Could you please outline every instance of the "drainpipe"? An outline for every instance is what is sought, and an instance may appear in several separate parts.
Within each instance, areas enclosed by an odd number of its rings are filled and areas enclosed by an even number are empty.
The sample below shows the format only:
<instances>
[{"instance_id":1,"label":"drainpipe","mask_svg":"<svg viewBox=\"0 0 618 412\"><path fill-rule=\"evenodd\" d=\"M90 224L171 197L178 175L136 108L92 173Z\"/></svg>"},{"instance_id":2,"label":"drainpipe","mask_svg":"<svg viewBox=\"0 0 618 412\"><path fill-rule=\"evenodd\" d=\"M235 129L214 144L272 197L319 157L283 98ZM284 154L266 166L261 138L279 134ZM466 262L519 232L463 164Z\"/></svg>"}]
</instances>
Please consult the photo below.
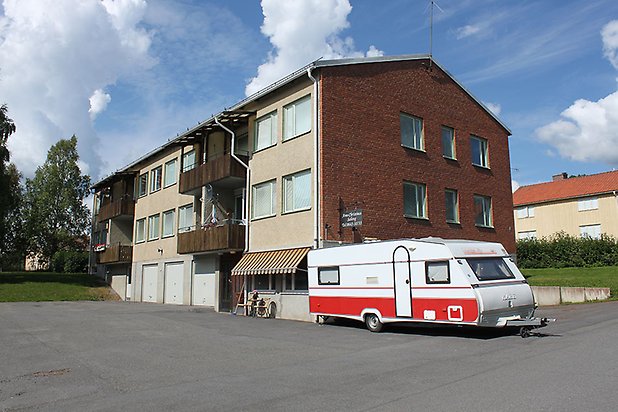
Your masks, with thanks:
<instances>
[{"instance_id":1,"label":"drainpipe","mask_svg":"<svg viewBox=\"0 0 618 412\"><path fill-rule=\"evenodd\" d=\"M307 69L307 74L313 83L313 129L314 145L313 168L314 203L314 249L320 248L319 205L319 124L318 101L318 81L312 74L312 67Z\"/></svg>"}]
</instances>

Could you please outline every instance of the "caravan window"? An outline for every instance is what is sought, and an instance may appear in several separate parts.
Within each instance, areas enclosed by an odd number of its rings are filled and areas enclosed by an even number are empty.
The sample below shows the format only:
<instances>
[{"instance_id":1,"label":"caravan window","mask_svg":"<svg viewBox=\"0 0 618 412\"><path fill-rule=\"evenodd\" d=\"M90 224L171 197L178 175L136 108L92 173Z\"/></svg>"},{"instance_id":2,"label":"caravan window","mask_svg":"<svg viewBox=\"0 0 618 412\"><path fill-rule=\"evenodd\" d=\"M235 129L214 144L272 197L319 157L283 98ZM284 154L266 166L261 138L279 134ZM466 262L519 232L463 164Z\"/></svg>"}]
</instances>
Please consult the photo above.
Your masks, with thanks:
<instances>
[{"instance_id":1,"label":"caravan window","mask_svg":"<svg viewBox=\"0 0 618 412\"><path fill-rule=\"evenodd\" d=\"M318 269L318 285L340 285L339 271L339 267L326 267Z\"/></svg>"},{"instance_id":2,"label":"caravan window","mask_svg":"<svg viewBox=\"0 0 618 412\"><path fill-rule=\"evenodd\" d=\"M435 261L433 262L426 262L426 284L446 284L450 283L449 261Z\"/></svg>"},{"instance_id":3,"label":"caravan window","mask_svg":"<svg viewBox=\"0 0 618 412\"><path fill-rule=\"evenodd\" d=\"M502 258L468 258L466 260L477 277L480 281L492 280L511 279L515 277Z\"/></svg>"}]
</instances>

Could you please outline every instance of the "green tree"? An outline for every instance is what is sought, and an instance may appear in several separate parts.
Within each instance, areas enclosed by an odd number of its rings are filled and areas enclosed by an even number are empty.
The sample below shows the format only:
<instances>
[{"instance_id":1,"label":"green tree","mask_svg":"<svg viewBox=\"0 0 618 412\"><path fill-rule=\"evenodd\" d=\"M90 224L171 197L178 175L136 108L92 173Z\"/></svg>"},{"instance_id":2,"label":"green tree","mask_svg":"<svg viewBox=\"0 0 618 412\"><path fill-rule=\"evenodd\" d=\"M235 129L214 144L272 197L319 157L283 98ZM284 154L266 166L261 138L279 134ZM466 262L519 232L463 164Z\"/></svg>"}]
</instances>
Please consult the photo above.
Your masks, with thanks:
<instances>
[{"instance_id":1,"label":"green tree","mask_svg":"<svg viewBox=\"0 0 618 412\"><path fill-rule=\"evenodd\" d=\"M51 258L57 251L74 249L77 245L78 238L86 234L90 224L90 216L89 211L83 201L89 194L90 179L89 175L82 175L78 165L77 138L73 135L69 140L61 140L49 149L45 163L36 169L34 179L27 179L24 205L25 211L25 224L28 237L28 251L49 262Z\"/></svg>"}]
</instances>

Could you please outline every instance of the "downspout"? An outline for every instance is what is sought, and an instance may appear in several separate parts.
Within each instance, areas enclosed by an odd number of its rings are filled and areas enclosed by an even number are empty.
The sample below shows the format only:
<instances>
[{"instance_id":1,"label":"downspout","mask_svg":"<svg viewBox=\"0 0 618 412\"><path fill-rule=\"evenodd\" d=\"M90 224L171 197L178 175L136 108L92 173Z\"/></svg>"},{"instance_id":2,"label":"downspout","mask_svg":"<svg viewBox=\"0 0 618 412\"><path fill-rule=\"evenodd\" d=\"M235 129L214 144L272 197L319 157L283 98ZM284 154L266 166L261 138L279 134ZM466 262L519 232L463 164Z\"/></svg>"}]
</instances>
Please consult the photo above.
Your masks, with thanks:
<instances>
[{"instance_id":1,"label":"downspout","mask_svg":"<svg viewBox=\"0 0 618 412\"><path fill-rule=\"evenodd\" d=\"M313 131L314 143L313 166L314 205L314 249L320 248L319 206L319 133L318 92L318 81L312 74L312 67L307 68L307 74L313 83Z\"/></svg>"}]
</instances>

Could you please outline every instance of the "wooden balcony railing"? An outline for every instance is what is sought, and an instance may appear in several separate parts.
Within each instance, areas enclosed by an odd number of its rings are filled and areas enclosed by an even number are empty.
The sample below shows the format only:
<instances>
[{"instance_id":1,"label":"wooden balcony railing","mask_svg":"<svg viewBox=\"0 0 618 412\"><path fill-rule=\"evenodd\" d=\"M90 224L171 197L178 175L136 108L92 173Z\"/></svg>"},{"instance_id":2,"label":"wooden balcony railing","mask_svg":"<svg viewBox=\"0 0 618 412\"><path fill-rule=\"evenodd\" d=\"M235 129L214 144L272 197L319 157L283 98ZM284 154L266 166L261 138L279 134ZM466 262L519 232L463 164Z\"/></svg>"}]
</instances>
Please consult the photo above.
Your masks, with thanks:
<instances>
[{"instance_id":1,"label":"wooden balcony railing","mask_svg":"<svg viewBox=\"0 0 618 412\"><path fill-rule=\"evenodd\" d=\"M116 200L101 206L97 215L97 221L99 222L107 220L116 217L126 215L130 216L134 215L135 201L131 198L126 198L124 199Z\"/></svg>"},{"instance_id":2,"label":"wooden balcony railing","mask_svg":"<svg viewBox=\"0 0 618 412\"><path fill-rule=\"evenodd\" d=\"M192 231L184 232L178 234L178 253L181 254L228 250L240 250L244 248L245 226L238 224L227 224L205 228L198 228Z\"/></svg>"},{"instance_id":3,"label":"wooden balcony railing","mask_svg":"<svg viewBox=\"0 0 618 412\"><path fill-rule=\"evenodd\" d=\"M206 163L198 165L191 169L181 173L179 181L179 192L184 194L208 184L230 177L245 178L246 172L244 167L228 153L208 160ZM248 158L245 156L237 156L247 164Z\"/></svg>"},{"instance_id":4,"label":"wooden balcony railing","mask_svg":"<svg viewBox=\"0 0 618 412\"><path fill-rule=\"evenodd\" d=\"M128 245L115 244L106 247L104 251L97 252L97 263L101 264L114 263L128 263L132 261L132 246Z\"/></svg>"}]
</instances>

